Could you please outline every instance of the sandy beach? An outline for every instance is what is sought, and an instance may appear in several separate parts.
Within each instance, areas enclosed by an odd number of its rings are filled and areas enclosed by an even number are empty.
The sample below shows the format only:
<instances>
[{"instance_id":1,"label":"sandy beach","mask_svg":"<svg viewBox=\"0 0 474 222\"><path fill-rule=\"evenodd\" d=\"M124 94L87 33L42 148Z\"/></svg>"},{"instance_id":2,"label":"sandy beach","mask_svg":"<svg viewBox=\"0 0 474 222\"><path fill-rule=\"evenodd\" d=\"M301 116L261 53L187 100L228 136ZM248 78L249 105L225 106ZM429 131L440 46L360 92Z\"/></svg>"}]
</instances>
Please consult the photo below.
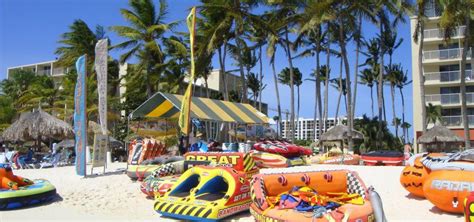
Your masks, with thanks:
<instances>
[{"instance_id":1,"label":"sandy beach","mask_svg":"<svg viewBox=\"0 0 474 222\"><path fill-rule=\"evenodd\" d=\"M161 218L153 209L153 200L145 198L139 189L139 183L131 181L124 173L126 163L113 163L106 171L106 175L95 175L84 178L75 175L74 167L66 167L43 169L14 170L15 174L32 179L44 178L50 180L56 187L58 196L54 202L28 208L0 212L0 221L10 222L19 221L176 221L171 219ZM383 200L385 212L389 221L463 221L463 216L444 213L435 208L428 200L411 197L399 184L399 177L402 167L378 167L356 166L322 165L312 165L318 169L351 169L357 171L367 186L374 186L381 196ZM243 213L228 219L231 221L254 221L252 216L248 213ZM102 172L100 167L94 171Z\"/></svg>"}]
</instances>

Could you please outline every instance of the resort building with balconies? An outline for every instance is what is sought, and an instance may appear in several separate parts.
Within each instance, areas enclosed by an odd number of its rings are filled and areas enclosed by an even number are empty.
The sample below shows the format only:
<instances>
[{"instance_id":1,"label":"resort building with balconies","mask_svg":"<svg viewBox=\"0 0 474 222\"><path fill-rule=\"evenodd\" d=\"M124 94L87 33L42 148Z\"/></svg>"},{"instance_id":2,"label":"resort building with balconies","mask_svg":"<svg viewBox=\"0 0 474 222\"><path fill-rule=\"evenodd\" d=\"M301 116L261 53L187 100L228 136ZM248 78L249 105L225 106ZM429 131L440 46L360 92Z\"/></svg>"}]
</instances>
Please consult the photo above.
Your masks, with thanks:
<instances>
[{"instance_id":1,"label":"resort building with balconies","mask_svg":"<svg viewBox=\"0 0 474 222\"><path fill-rule=\"evenodd\" d=\"M423 85L425 93L425 98L426 106L431 105L441 105L441 123L451 129L459 135L464 137L463 125L461 115L460 76L462 52L463 40L465 26L456 27L449 40L445 40L444 33L439 24L441 12L433 3L429 3L426 12L428 18L425 23L423 45L423 55L422 62L424 81ZM420 87L419 68L418 67L419 43L412 40L412 52L413 106L413 122L415 143L416 145L416 138L420 136L422 132L422 125ZM466 76L466 98L468 109L467 110L471 133L471 140L474 140L474 79L472 74L470 61L471 57L471 50L467 51ZM416 21L416 17L411 17L411 34L415 33ZM428 128L432 127L434 123L429 123Z\"/></svg>"}]
</instances>

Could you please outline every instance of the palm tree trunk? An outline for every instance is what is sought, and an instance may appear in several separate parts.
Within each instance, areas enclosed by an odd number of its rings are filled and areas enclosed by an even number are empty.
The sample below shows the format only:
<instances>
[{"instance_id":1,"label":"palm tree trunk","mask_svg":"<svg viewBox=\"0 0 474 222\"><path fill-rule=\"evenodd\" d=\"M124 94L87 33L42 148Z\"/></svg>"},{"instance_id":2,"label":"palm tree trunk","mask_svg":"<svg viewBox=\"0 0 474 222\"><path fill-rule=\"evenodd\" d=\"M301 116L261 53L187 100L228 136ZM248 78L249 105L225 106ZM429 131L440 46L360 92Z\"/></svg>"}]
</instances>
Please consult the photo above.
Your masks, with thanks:
<instances>
[{"instance_id":1,"label":"palm tree trunk","mask_svg":"<svg viewBox=\"0 0 474 222\"><path fill-rule=\"evenodd\" d=\"M239 65L239 68L241 80L242 93L241 102L245 103L246 101L247 103L247 86L245 78L243 61L242 58L242 47L241 42L242 40L240 38L241 34L240 29L241 29L243 24L240 24L240 22L237 22L236 26L234 29L235 38L237 53L237 57ZM240 2L237 0L238 1L234 1L236 7L240 8Z\"/></svg>"},{"instance_id":2,"label":"palm tree trunk","mask_svg":"<svg viewBox=\"0 0 474 222\"><path fill-rule=\"evenodd\" d=\"M397 116L396 118L395 100L395 88L393 84L391 84L391 95L392 105L392 109L393 123L395 127L395 135L397 139L398 137L398 121L396 120Z\"/></svg>"},{"instance_id":3,"label":"palm tree trunk","mask_svg":"<svg viewBox=\"0 0 474 222\"><path fill-rule=\"evenodd\" d=\"M262 53L262 46L260 46L259 49L259 57L260 68L259 79L261 86L260 84L259 91L259 111L262 111L262 93L263 87L262 89L263 83L263 70Z\"/></svg>"},{"instance_id":4,"label":"palm tree trunk","mask_svg":"<svg viewBox=\"0 0 474 222\"><path fill-rule=\"evenodd\" d=\"M400 96L401 94L402 110L402 124L406 123L405 122L405 110L404 95L402 89L403 88L399 88ZM406 138L405 129L403 132L404 143L408 142L406 140Z\"/></svg>"},{"instance_id":5,"label":"palm tree trunk","mask_svg":"<svg viewBox=\"0 0 474 222\"><path fill-rule=\"evenodd\" d=\"M461 111L463 122L464 133L465 141L465 149L470 149L471 146L470 139L469 122L467 114L466 90L466 85L465 81L466 75L466 67L467 53L469 49L470 45L469 41L470 35L470 15L468 12L466 15L465 21L466 27L464 35L464 45L462 50L461 71L461 83L460 87L461 95Z\"/></svg>"},{"instance_id":6,"label":"palm tree trunk","mask_svg":"<svg viewBox=\"0 0 474 222\"><path fill-rule=\"evenodd\" d=\"M325 87L324 106L324 114L323 120L324 128L324 132L326 132L327 128L328 109L328 92L329 88L330 70L330 39L328 36L328 41L326 51L326 62L327 70L325 82ZM329 22L328 24L328 33L329 31ZM321 132L320 132L321 134L323 133Z\"/></svg>"},{"instance_id":7,"label":"palm tree trunk","mask_svg":"<svg viewBox=\"0 0 474 222\"><path fill-rule=\"evenodd\" d=\"M282 119L281 108L279 92L278 81L276 72L274 62L271 63L272 67L273 75L275 88L277 103L278 119L278 125L280 126L280 130L281 128ZM278 135L280 135L280 131L279 130Z\"/></svg>"},{"instance_id":8,"label":"palm tree trunk","mask_svg":"<svg viewBox=\"0 0 474 222\"><path fill-rule=\"evenodd\" d=\"M151 65L148 64L147 67L147 72L144 76L145 84L146 84L146 88L147 98L151 98L152 94L153 96L152 89L151 81L149 81L149 77L151 73L151 67L152 69Z\"/></svg>"},{"instance_id":9,"label":"palm tree trunk","mask_svg":"<svg viewBox=\"0 0 474 222\"><path fill-rule=\"evenodd\" d=\"M297 85L297 117L296 121L298 121L300 112L300 87L301 86Z\"/></svg>"},{"instance_id":10,"label":"palm tree trunk","mask_svg":"<svg viewBox=\"0 0 474 222\"><path fill-rule=\"evenodd\" d=\"M225 65L226 47L226 43L224 43L223 49L224 47L224 51L223 53L221 47L219 47L218 52L219 61L220 67L220 72L221 80L223 84L223 91L224 100L227 101L229 100L229 96L226 82L226 76Z\"/></svg>"},{"instance_id":11,"label":"palm tree trunk","mask_svg":"<svg viewBox=\"0 0 474 222\"><path fill-rule=\"evenodd\" d=\"M374 109L373 94L373 86L370 86L371 96L371 104L372 118L374 118Z\"/></svg>"},{"instance_id":12,"label":"palm tree trunk","mask_svg":"<svg viewBox=\"0 0 474 222\"><path fill-rule=\"evenodd\" d=\"M353 150L353 144L352 133L353 127L352 110L352 102L351 85L350 70L349 63L347 57L346 47L344 31L344 25L341 18L341 20L339 24L339 40L341 48L341 55L344 61L344 65L346 74L346 82L347 98L349 99L346 99L347 103L348 117L348 122L349 130L347 134L348 148L349 150Z\"/></svg>"},{"instance_id":13,"label":"palm tree trunk","mask_svg":"<svg viewBox=\"0 0 474 222\"><path fill-rule=\"evenodd\" d=\"M380 41L381 54L380 59L380 72L378 76L378 82L377 86L378 90L378 114L379 120L377 136L377 140L378 146L376 146L380 149L382 149L382 145L383 131L382 132L383 126L383 118L382 120L383 112L383 104L384 106L383 97L383 82L384 64L383 60L384 54L383 50L384 48L383 44L384 45L383 41ZM379 24L380 32L381 37L383 34L383 25Z\"/></svg>"},{"instance_id":14,"label":"palm tree trunk","mask_svg":"<svg viewBox=\"0 0 474 222\"><path fill-rule=\"evenodd\" d=\"M343 64L342 57L340 59L340 70L339 81L338 85L339 84L338 88L339 94L337 105L335 119L336 117L336 123L338 120L339 115L338 117L339 112L340 102L343 92L342 91L342 68Z\"/></svg>"},{"instance_id":15,"label":"palm tree trunk","mask_svg":"<svg viewBox=\"0 0 474 222\"><path fill-rule=\"evenodd\" d=\"M427 124L426 121L427 116L426 115L426 107L424 82L425 82L423 71L423 49L424 45L423 41L424 37L424 24L423 20L420 21L420 25L419 36L420 34L419 40L418 61L418 70L419 84L421 108L421 113L422 119L421 117L422 129L422 133L423 135L426 131ZM422 144L420 148L423 148ZM419 151L418 149L417 152Z\"/></svg>"},{"instance_id":16,"label":"palm tree trunk","mask_svg":"<svg viewBox=\"0 0 474 222\"><path fill-rule=\"evenodd\" d=\"M319 127L319 134L321 135L323 127L323 122L322 124L323 118L322 110L321 91L320 70L320 52L319 47L320 43L319 40L317 44L316 61L316 71L315 76L316 80L315 84L315 95L316 93L315 101L314 122L314 138L316 141L317 133L317 129L316 125L317 113L319 113L319 121L318 119Z\"/></svg>"},{"instance_id":17,"label":"palm tree trunk","mask_svg":"<svg viewBox=\"0 0 474 222\"><path fill-rule=\"evenodd\" d=\"M338 121L338 119L339 115L338 117L339 112L340 102L342 96L342 92L339 88L339 93L337 105L335 115L335 120L337 124Z\"/></svg>"},{"instance_id":18,"label":"palm tree trunk","mask_svg":"<svg viewBox=\"0 0 474 222\"><path fill-rule=\"evenodd\" d=\"M290 87L291 93L290 91L291 97L290 96L291 108L291 114L290 127L291 133L290 138L293 142L294 138L294 125L295 121L294 92L294 75L292 59L291 54L291 49L290 49L288 33L289 32L288 27L285 27L285 36L286 48L286 52L290 68Z\"/></svg>"},{"instance_id":19,"label":"palm tree trunk","mask_svg":"<svg viewBox=\"0 0 474 222\"><path fill-rule=\"evenodd\" d=\"M352 114L352 118L354 121L355 115L356 103L357 93L358 81L359 55L361 39L361 31L362 21L362 17L359 13L359 23L357 28L358 36L356 43L356 53L354 75L354 86L353 104L352 102L353 108L351 112ZM354 127L352 122L352 128Z\"/></svg>"}]
</instances>

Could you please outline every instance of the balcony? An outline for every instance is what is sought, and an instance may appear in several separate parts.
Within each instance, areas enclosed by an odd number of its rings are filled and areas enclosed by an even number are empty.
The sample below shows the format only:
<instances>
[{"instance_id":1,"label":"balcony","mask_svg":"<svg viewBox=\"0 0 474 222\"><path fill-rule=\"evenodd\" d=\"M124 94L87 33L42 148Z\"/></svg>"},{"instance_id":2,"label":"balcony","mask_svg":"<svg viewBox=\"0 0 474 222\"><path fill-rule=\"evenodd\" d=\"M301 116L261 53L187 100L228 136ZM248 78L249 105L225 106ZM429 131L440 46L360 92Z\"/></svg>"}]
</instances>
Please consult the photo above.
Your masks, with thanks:
<instances>
[{"instance_id":1,"label":"balcony","mask_svg":"<svg viewBox=\"0 0 474 222\"><path fill-rule=\"evenodd\" d=\"M446 105L457 106L461 105L461 100L460 93L454 93L450 94L436 94L426 95L425 97L425 101L428 105L428 103L432 103L434 105ZM466 100L467 104L474 104L474 93L466 93Z\"/></svg>"},{"instance_id":2,"label":"balcony","mask_svg":"<svg viewBox=\"0 0 474 222\"><path fill-rule=\"evenodd\" d=\"M439 41L444 39L444 30L442 29L427 29L425 30L424 31L424 41L432 41L437 40ZM465 26L461 26L459 27L453 31L451 38L459 38L464 36Z\"/></svg>"},{"instance_id":3,"label":"balcony","mask_svg":"<svg viewBox=\"0 0 474 222\"><path fill-rule=\"evenodd\" d=\"M425 73L425 83L427 84L454 83L460 83L460 71L447 71L443 72L433 72ZM466 82L474 82L474 79L471 70L466 70Z\"/></svg>"},{"instance_id":4,"label":"balcony","mask_svg":"<svg viewBox=\"0 0 474 222\"><path fill-rule=\"evenodd\" d=\"M424 51L423 54L423 61L424 63L429 62L437 62L447 60L456 60L461 59L462 55L462 48L456 48L452 49L448 49L436 50ZM469 60L471 56L471 52L469 49L467 52L467 58L469 58Z\"/></svg>"},{"instance_id":5,"label":"balcony","mask_svg":"<svg viewBox=\"0 0 474 222\"><path fill-rule=\"evenodd\" d=\"M462 116L443 116L442 119L442 123L444 126L451 127L462 127ZM468 115L468 121L470 126L473 126L474 124L474 115Z\"/></svg>"}]
</instances>

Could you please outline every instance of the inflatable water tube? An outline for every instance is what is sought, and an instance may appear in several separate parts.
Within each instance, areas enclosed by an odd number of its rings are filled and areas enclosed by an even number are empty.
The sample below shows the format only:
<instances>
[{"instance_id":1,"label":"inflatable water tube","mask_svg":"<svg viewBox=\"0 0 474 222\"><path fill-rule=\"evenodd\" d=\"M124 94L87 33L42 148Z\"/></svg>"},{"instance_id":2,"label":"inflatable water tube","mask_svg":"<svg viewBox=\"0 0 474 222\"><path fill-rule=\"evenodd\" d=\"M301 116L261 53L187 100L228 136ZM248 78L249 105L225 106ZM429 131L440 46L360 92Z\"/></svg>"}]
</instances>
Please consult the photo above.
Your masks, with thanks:
<instances>
[{"instance_id":1,"label":"inflatable water tube","mask_svg":"<svg viewBox=\"0 0 474 222\"><path fill-rule=\"evenodd\" d=\"M337 154L325 153L325 154L313 156L311 159L311 163L316 164L335 164L354 165L359 165L360 161L360 156L356 154Z\"/></svg>"},{"instance_id":2,"label":"inflatable water tube","mask_svg":"<svg viewBox=\"0 0 474 222\"><path fill-rule=\"evenodd\" d=\"M474 191L474 149L472 149L449 155L450 156L436 157L426 156L421 159L422 163L431 170L423 185L423 191L426 198L438 208L444 211L454 213L464 213L464 199L468 197L470 193Z\"/></svg>"},{"instance_id":3,"label":"inflatable water tube","mask_svg":"<svg viewBox=\"0 0 474 222\"><path fill-rule=\"evenodd\" d=\"M167 163L183 161L184 157L178 156L173 157L167 156L162 156L149 160L143 161L143 163L139 165L129 165L127 171L127 176L129 176L132 180L136 180L141 181L145 178L149 176L155 171L164 167L161 167Z\"/></svg>"},{"instance_id":4,"label":"inflatable water tube","mask_svg":"<svg viewBox=\"0 0 474 222\"><path fill-rule=\"evenodd\" d=\"M427 156L434 157L439 157L444 156L447 154L439 153L421 153L410 157L406 162L406 165L402 172L400 176L400 182L403 187L409 192L415 196L422 198L426 198L423 191L423 185L426 179L431 171L428 167L424 166L421 159Z\"/></svg>"},{"instance_id":5,"label":"inflatable water tube","mask_svg":"<svg viewBox=\"0 0 474 222\"><path fill-rule=\"evenodd\" d=\"M384 218L383 210L380 197L375 192L372 196L356 172L345 170L319 171L315 171L313 167L297 167L293 168L273 170L267 169L263 170L258 174L253 177L251 192L252 202L250 211L257 221L295 221L306 222L315 221L319 222L324 221L359 221L363 222L374 221L375 216L379 216L381 220Z\"/></svg>"},{"instance_id":6,"label":"inflatable water tube","mask_svg":"<svg viewBox=\"0 0 474 222\"><path fill-rule=\"evenodd\" d=\"M240 172L232 168L224 167L194 166L181 175L176 184L165 193L162 197L158 197L155 202L154 209L163 216L170 217L182 220L205 221L217 221L237 213L248 210L251 202L250 195L250 184L244 172Z\"/></svg>"},{"instance_id":7,"label":"inflatable water tube","mask_svg":"<svg viewBox=\"0 0 474 222\"><path fill-rule=\"evenodd\" d=\"M14 175L10 166L6 164L0 164L0 210L13 209L28 206L45 202L52 200L56 194L56 190L54 186L46 180L36 180L32 181L22 177Z\"/></svg>"},{"instance_id":8,"label":"inflatable water tube","mask_svg":"<svg viewBox=\"0 0 474 222\"><path fill-rule=\"evenodd\" d=\"M278 154L275 154L263 152L252 150L251 152L250 150L250 155L253 159L254 160L257 167L262 168L284 168L288 167L297 166L307 165L307 163L304 157L299 157L287 158Z\"/></svg>"},{"instance_id":9,"label":"inflatable water tube","mask_svg":"<svg viewBox=\"0 0 474 222\"><path fill-rule=\"evenodd\" d=\"M399 166L403 165L404 158L405 158L403 153L396 151L372 151L368 153L366 153L361 155L361 158L364 164L364 165L373 166L380 166L378 165L387 166Z\"/></svg>"},{"instance_id":10,"label":"inflatable water tube","mask_svg":"<svg viewBox=\"0 0 474 222\"><path fill-rule=\"evenodd\" d=\"M140 190L148 197L157 197L164 195L178 180L181 175L182 174L179 174L175 175L167 176L156 178L152 175L151 175L144 179L141 185Z\"/></svg>"},{"instance_id":11,"label":"inflatable water tube","mask_svg":"<svg viewBox=\"0 0 474 222\"><path fill-rule=\"evenodd\" d=\"M275 154L279 154L286 157L296 157L304 155L311 155L313 150L285 142L275 141L265 141L254 144L253 147L254 149L259 151L271 153Z\"/></svg>"}]
</instances>

